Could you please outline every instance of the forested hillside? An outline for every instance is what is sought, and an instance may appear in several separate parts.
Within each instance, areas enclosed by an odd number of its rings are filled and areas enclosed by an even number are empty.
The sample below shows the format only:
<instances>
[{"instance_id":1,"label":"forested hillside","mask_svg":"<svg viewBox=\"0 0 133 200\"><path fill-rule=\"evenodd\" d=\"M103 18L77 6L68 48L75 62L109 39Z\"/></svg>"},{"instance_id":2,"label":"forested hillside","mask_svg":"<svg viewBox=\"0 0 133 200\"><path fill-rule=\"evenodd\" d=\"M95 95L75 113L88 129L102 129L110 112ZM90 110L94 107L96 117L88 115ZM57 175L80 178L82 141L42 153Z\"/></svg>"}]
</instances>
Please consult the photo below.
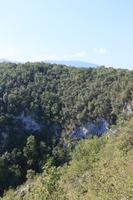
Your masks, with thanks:
<instances>
[{"instance_id":1,"label":"forested hillside","mask_svg":"<svg viewBox=\"0 0 133 200\"><path fill-rule=\"evenodd\" d=\"M61 65L53 65L46 63L27 63L23 64L3 63L0 66L0 192L1 194L10 187L14 188L28 180L24 185L14 191L8 191L7 200L11 193L13 195L12 199L23 199L23 194L25 199L84 199L121 199L126 197L126 199L133 199L130 184L132 188L132 172L128 166L131 165L130 161L132 158L132 133L126 129L132 130L133 92L133 71L101 67L97 68L82 68L68 67ZM118 124L122 125L123 120L125 124L125 128L117 128ZM119 171L123 171L122 178L116 176ZM124 187L124 193L117 193ZM79 141L84 138L87 140ZM114 131L111 128L115 126ZM123 181L127 178L127 182ZM128 124L126 127L126 120ZM43 187L40 187L42 183Z\"/></svg>"},{"instance_id":2,"label":"forested hillside","mask_svg":"<svg viewBox=\"0 0 133 200\"><path fill-rule=\"evenodd\" d=\"M131 115L126 121L121 121L119 125L113 130L111 134L109 133L99 138L95 137L80 141L76 148L72 154L72 159L69 164L62 167L57 168L50 164L52 162L48 162L44 165L42 173L35 176L32 171L29 171L27 177L28 179L26 183L20 187L14 190L9 190L2 199L5 200L39 200L37 199L46 200L123 200L121 199L132 200L133 198L133 130L133 119Z\"/></svg>"}]
</instances>

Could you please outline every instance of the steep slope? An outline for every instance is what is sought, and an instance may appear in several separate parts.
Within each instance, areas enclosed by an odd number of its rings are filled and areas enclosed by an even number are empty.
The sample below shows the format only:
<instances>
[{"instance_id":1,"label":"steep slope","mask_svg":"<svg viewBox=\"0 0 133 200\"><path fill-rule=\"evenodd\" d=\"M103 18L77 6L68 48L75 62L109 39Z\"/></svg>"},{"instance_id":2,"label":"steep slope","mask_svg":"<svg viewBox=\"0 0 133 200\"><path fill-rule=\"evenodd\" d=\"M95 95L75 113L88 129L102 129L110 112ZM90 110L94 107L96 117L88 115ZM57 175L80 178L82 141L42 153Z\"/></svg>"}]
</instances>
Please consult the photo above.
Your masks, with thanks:
<instances>
[{"instance_id":1,"label":"steep slope","mask_svg":"<svg viewBox=\"0 0 133 200\"><path fill-rule=\"evenodd\" d=\"M115 133L110 135L110 134L99 139L86 140L80 143L77 147L69 166L63 171L63 177L61 177L61 186L63 184L64 192L69 200L76 199L81 199L85 200L89 199L92 200L96 200L133 199L133 168L132 170L133 162L133 141L132 143L133 135L133 119L130 119L127 123L127 120L125 123L115 130Z\"/></svg>"},{"instance_id":2,"label":"steep slope","mask_svg":"<svg viewBox=\"0 0 133 200\"><path fill-rule=\"evenodd\" d=\"M99 68L81 68L69 67L61 65L42 63L28 63L24 64L2 63L0 66L0 194L2 194L4 190L10 187L15 187L22 183L26 180L27 171L32 170L36 173L40 173L44 165L50 159L54 167L62 166L64 163L68 163L71 159L71 152L82 138L87 138L92 135L101 136L102 134L107 132L111 125L116 124L119 118L124 118L133 112L133 99L133 71L101 67Z\"/></svg>"},{"instance_id":3,"label":"steep slope","mask_svg":"<svg viewBox=\"0 0 133 200\"><path fill-rule=\"evenodd\" d=\"M72 161L66 166L60 168L51 167L48 162L44 167L44 172L40 175L36 175L33 179L30 172L28 177L28 181L23 185L19 188L14 191L12 190L8 191L2 199L7 200L10 196L10 200L31 200L43 199L52 200L75 200L79 199L86 200L102 200L127 199L132 200L133 198L133 152L133 118L129 117L128 121L123 122L121 121L119 126L114 128L114 130L106 135L99 138L94 137L94 138L81 141L77 146L73 153L72 157Z\"/></svg>"},{"instance_id":4,"label":"steep slope","mask_svg":"<svg viewBox=\"0 0 133 200\"><path fill-rule=\"evenodd\" d=\"M105 68L99 68L95 69L91 68L87 69L80 69L58 65L54 65L39 63L28 63L24 65L20 64L0 64L0 108L3 125L1 121L1 127L4 129L9 122L14 123L11 119L19 119L22 123L22 128L30 126L31 121L38 126L37 130L39 130L39 126L46 127L50 124L54 125L58 130L54 130L54 132L59 132L63 130L71 131L74 127L76 125L84 124L88 122L92 122L98 119L105 119L110 124L115 123L118 116L120 114L125 110L132 112L132 84L133 86L132 72L127 70L116 70L112 68L107 69ZM17 123L18 127L21 123Z\"/></svg>"}]
</instances>

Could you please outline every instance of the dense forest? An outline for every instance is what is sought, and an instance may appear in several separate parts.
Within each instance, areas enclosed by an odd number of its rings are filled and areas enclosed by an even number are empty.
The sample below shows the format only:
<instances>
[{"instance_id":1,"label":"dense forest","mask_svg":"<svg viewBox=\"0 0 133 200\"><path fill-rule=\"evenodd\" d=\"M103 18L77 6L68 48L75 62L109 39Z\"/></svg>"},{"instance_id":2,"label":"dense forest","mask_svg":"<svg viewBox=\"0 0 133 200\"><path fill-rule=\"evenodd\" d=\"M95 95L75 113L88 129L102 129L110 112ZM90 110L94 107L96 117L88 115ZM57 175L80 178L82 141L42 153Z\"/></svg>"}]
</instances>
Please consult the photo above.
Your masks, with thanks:
<instances>
[{"instance_id":1,"label":"dense forest","mask_svg":"<svg viewBox=\"0 0 133 200\"><path fill-rule=\"evenodd\" d=\"M41 174L35 174L30 170L27 175L27 180L25 184L13 190L13 189L8 190L2 199L5 200L38 200L36 199L43 200L123 200L121 199L132 200L133 198L133 131L133 117L131 116L125 121L121 121L118 126L114 128L112 134L108 133L100 137L95 137L80 141L73 152L71 153L72 158L68 165L65 165L61 167L56 167L52 165L50 161L45 164Z\"/></svg>"},{"instance_id":2,"label":"dense forest","mask_svg":"<svg viewBox=\"0 0 133 200\"><path fill-rule=\"evenodd\" d=\"M118 69L101 67L93 68L78 68L46 63L27 63L23 64L7 63L2 63L0 66L0 190L1 198L13 200L21 199L25 200L30 199L50 200L63 199L77 200L79 199L102 200L133 199L133 183L132 158L133 154L132 141L132 137L133 87L133 71Z\"/></svg>"}]
</instances>

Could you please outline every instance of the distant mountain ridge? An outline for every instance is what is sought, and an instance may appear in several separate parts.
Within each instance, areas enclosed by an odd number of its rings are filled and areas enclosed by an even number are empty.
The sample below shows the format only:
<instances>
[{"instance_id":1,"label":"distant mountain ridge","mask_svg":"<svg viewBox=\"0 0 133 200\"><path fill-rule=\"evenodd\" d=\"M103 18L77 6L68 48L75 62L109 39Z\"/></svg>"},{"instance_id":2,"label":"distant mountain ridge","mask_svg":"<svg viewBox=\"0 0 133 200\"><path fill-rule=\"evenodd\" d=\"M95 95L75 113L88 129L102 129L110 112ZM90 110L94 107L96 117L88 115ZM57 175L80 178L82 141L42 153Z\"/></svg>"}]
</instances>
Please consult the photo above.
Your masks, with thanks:
<instances>
[{"instance_id":1,"label":"distant mountain ridge","mask_svg":"<svg viewBox=\"0 0 133 200\"><path fill-rule=\"evenodd\" d=\"M75 60L61 60L63 61L59 60L60 61L56 60L46 60L43 62L54 64L61 64L69 66L82 67L96 67L99 65L97 64L91 63L83 61Z\"/></svg>"},{"instance_id":2,"label":"distant mountain ridge","mask_svg":"<svg viewBox=\"0 0 133 200\"><path fill-rule=\"evenodd\" d=\"M100 65L92 63L91 63L83 61L75 60L43 60L45 61L41 61L45 63L56 64L60 64L68 66L79 67L86 67L84 68L92 67L96 67ZM14 61L2 58L0 59L0 63L19 63L18 61Z\"/></svg>"}]
</instances>

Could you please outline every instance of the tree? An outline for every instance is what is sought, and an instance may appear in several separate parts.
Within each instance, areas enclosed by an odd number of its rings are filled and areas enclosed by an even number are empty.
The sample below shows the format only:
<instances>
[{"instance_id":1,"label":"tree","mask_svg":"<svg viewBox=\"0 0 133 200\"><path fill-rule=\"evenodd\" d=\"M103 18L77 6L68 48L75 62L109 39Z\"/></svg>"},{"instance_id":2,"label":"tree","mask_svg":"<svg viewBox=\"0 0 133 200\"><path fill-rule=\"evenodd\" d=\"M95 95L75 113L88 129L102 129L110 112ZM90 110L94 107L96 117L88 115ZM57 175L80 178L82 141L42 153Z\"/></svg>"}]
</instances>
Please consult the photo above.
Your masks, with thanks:
<instances>
[{"instance_id":1,"label":"tree","mask_svg":"<svg viewBox=\"0 0 133 200\"><path fill-rule=\"evenodd\" d=\"M24 155L27 159L27 164L29 169L32 168L32 169L36 169L38 167L37 164L38 166L37 162L38 154L37 150L37 146L35 138L33 135L29 136L29 138L28 136L26 145L23 150Z\"/></svg>"}]
</instances>

